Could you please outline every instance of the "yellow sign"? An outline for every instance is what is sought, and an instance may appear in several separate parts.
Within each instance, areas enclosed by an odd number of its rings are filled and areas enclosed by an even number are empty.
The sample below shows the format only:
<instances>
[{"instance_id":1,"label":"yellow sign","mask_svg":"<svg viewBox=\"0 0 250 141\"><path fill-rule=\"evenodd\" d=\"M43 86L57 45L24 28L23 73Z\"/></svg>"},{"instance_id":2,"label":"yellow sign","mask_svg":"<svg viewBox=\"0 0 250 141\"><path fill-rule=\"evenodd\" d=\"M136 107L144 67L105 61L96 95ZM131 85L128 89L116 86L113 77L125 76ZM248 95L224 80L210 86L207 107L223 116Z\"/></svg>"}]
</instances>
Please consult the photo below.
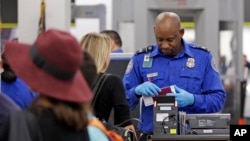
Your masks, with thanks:
<instances>
[{"instance_id":1,"label":"yellow sign","mask_svg":"<svg viewBox=\"0 0 250 141\"><path fill-rule=\"evenodd\" d=\"M177 129L173 128L174 129L170 129L170 134L177 134Z\"/></svg>"}]
</instances>

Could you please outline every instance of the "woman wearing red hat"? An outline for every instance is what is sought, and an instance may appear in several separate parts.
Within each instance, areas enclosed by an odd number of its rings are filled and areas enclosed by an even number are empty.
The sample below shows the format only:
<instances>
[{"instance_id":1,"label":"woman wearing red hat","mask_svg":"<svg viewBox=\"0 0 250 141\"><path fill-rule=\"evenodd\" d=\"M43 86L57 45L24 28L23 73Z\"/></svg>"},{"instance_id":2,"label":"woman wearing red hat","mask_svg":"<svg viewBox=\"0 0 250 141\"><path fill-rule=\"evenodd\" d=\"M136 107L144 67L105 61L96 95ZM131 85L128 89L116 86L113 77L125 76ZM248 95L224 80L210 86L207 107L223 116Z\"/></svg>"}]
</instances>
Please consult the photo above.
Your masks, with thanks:
<instances>
[{"instance_id":1,"label":"woman wearing red hat","mask_svg":"<svg viewBox=\"0 0 250 141\"><path fill-rule=\"evenodd\" d=\"M78 42L70 33L53 29L50 29L40 34L33 45L14 42L5 42L5 56L15 74L24 80L29 85L32 90L37 91L39 95L32 105L30 109L12 113L0 129L0 140L9 141L73 141L103 140L108 141L107 137L97 128L91 128L87 127L89 118L92 117L89 103L92 99L92 93L89 87L81 73L80 68L82 63L83 55L81 48Z\"/></svg>"}]
</instances>

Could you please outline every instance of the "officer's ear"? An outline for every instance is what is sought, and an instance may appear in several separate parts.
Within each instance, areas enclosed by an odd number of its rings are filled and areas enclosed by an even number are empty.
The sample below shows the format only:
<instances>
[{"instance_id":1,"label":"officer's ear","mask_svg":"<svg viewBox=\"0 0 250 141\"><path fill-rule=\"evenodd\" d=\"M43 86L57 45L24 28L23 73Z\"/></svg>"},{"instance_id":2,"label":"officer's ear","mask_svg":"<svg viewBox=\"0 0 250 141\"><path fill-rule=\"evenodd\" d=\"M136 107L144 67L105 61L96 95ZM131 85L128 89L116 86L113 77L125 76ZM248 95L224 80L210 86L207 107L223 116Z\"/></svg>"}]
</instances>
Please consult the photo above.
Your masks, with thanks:
<instances>
[{"instance_id":1,"label":"officer's ear","mask_svg":"<svg viewBox=\"0 0 250 141\"><path fill-rule=\"evenodd\" d=\"M184 33L184 28L181 28L179 31L180 36L183 37Z\"/></svg>"},{"instance_id":2,"label":"officer's ear","mask_svg":"<svg viewBox=\"0 0 250 141\"><path fill-rule=\"evenodd\" d=\"M155 32L155 25L154 27L154 34Z\"/></svg>"}]
</instances>

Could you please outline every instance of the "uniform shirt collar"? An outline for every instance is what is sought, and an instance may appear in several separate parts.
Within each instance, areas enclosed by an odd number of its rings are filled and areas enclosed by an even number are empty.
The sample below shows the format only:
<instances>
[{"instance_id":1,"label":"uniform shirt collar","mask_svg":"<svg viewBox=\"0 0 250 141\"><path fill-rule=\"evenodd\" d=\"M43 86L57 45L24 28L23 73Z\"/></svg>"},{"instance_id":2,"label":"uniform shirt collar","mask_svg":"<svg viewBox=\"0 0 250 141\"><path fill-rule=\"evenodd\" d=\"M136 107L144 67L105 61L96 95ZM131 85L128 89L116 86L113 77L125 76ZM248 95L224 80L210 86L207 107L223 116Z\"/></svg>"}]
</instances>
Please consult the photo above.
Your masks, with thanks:
<instances>
[{"instance_id":1,"label":"uniform shirt collar","mask_svg":"<svg viewBox=\"0 0 250 141\"><path fill-rule=\"evenodd\" d=\"M153 51L150 53L149 57L153 57L160 54L160 51L157 44L153 44L152 47L153 47Z\"/></svg>"},{"instance_id":2,"label":"uniform shirt collar","mask_svg":"<svg viewBox=\"0 0 250 141\"><path fill-rule=\"evenodd\" d=\"M194 45L193 45L189 43L187 43L182 37L181 41L183 45L183 50L173 58L178 58L182 57L186 55L190 57L193 57L194 56L192 52L191 51L189 46L196 46ZM159 49L157 44L154 44L153 47L153 51L151 52L149 56L152 57L156 56L157 55L162 55L162 54Z\"/></svg>"},{"instance_id":3,"label":"uniform shirt collar","mask_svg":"<svg viewBox=\"0 0 250 141\"><path fill-rule=\"evenodd\" d=\"M182 57L186 55L193 58L194 56L190 49L190 44L191 46L195 46L196 45L191 45L191 44L185 41L184 40L182 37L181 41L183 45L183 50L178 54L177 54L175 58L177 58Z\"/></svg>"}]
</instances>

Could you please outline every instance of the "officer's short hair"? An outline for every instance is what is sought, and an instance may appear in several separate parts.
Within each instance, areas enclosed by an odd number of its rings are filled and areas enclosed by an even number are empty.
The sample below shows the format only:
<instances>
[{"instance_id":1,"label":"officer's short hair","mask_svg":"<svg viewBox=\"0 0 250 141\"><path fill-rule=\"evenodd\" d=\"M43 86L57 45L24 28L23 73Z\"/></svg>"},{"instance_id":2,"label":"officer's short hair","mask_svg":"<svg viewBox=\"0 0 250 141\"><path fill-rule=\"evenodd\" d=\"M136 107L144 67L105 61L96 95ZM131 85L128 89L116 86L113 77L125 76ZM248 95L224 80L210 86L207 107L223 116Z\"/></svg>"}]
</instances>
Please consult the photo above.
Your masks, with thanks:
<instances>
[{"instance_id":1,"label":"officer's short hair","mask_svg":"<svg viewBox=\"0 0 250 141\"><path fill-rule=\"evenodd\" d=\"M107 34L111 39L113 39L116 44L121 47L122 45L122 41L120 36L119 33L114 30L104 30L99 33Z\"/></svg>"}]
</instances>

